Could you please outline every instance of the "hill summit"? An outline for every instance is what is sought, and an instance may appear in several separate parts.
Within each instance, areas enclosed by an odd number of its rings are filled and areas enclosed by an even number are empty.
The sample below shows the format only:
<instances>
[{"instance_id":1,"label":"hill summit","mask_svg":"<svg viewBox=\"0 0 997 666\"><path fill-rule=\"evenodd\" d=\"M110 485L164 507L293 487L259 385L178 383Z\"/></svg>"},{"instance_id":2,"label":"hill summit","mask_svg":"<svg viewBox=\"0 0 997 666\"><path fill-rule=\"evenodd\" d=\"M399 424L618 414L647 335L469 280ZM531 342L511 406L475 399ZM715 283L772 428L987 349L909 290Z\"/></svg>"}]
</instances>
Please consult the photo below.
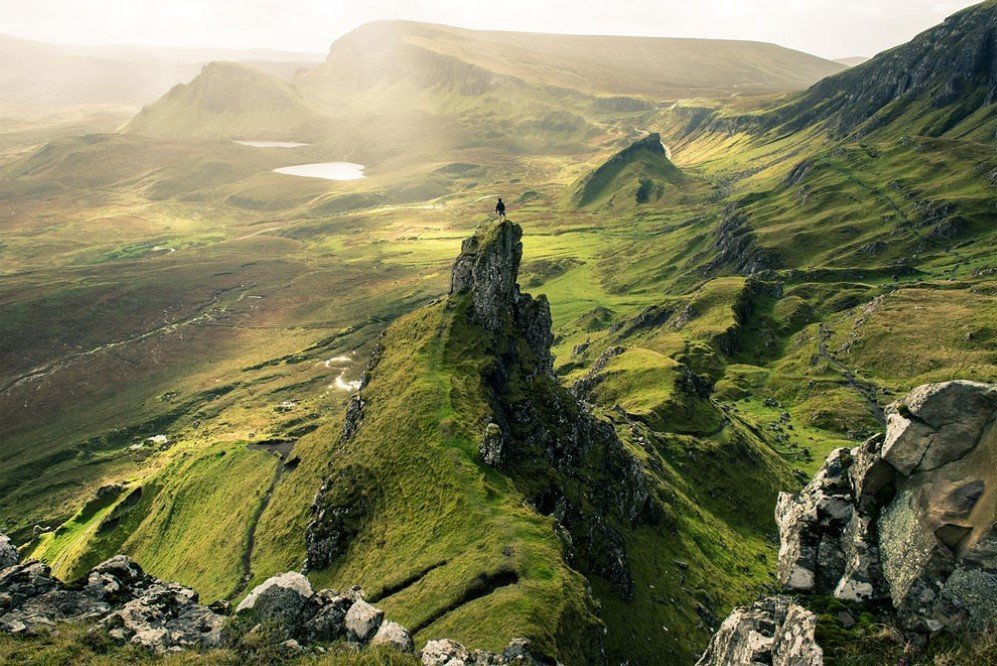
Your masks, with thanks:
<instances>
[{"instance_id":1,"label":"hill summit","mask_svg":"<svg viewBox=\"0 0 997 666\"><path fill-rule=\"evenodd\" d=\"M207 65L191 83L177 85L158 101L145 107L123 129L128 133L158 135L218 135L233 138L252 138L262 136L268 138L298 138L318 117L313 109L289 83L250 66L232 63L216 62Z\"/></svg>"},{"instance_id":2,"label":"hill summit","mask_svg":"<svg viewBox=\"0 0 997 666\"><path fill-rule=\"evenodd\" d=\"M580 206L599 204L615 207L636 204L643 204L661 199L670 187L683 185L684 175L670 160L659 133L651 133L620 151L589 174L581 179L572 187L572 201Z\"/></svg>"}]
</instances>

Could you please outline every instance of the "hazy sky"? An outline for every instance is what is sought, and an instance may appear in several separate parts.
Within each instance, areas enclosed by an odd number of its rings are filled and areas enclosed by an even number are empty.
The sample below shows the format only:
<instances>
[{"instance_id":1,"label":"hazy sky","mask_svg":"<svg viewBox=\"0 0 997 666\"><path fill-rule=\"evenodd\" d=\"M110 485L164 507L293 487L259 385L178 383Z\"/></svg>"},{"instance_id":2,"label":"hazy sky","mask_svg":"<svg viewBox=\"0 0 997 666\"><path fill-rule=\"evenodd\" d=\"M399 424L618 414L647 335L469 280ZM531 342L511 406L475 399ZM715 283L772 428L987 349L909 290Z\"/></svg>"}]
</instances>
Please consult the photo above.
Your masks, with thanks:
<instances>
[{"instance_id":1,"label":"hazy sky","mask_svg":"<svg viewBox=\"0 0 997 666\"><path fill-rule=\"evenodd\" d=\"M245 48L264 47L325 53L332 40L369 20L396 18L437 22L466 27L570 33L732 38L768 41L830 58L872 54L905 41L960 9L976 3L963 0L431 0L0 0L0 32L45 41L91 44L145 44Z\"/></svg>"}]
</instances>

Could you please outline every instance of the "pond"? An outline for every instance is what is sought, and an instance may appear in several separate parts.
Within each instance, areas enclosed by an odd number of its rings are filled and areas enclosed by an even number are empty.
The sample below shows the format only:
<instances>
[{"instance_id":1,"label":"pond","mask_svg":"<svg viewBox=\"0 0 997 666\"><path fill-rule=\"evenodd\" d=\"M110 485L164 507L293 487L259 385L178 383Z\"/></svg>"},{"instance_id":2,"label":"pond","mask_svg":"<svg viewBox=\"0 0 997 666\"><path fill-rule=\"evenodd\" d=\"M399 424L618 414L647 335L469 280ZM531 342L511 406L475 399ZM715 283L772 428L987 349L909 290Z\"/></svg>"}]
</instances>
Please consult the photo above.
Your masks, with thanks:
<instances>
[{"instance_id":1,"label":"pond","mask_svg":"<svg viewBox=\"0 0 997 666\"><path fill-rule=\"evenodd\" d=\"M356 180L365 178L365 167L359 164L344 162L327 162L325 163L305 164L278 168L273 170L275 173L340 181Z\"/></svg>"},{"instance_id":2,"label":"pond","mask_svg":"<svg viewBox=\"0 0 997 666\"><path fill-rule=\"evenodd\" d=\"M281 141L248 140L237 140L236 143L247 146L261 148L293 148L311 145L307 143L304 143Z\"/></svg>"}]
</instances>

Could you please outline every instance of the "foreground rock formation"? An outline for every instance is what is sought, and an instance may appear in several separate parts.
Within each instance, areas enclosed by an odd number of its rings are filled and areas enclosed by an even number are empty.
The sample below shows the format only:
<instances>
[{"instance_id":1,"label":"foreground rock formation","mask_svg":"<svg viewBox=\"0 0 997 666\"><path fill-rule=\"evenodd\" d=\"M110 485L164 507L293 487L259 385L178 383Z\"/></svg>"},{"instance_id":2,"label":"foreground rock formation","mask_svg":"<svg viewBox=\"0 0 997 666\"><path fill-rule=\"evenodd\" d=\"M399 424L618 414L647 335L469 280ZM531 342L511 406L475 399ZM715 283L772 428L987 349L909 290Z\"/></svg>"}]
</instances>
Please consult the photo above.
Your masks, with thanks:
<instances>
[{"instance_id":1,"label":"foreground rock formation","mask_svg":"<svg viewBox=\"0 0 997 666\"><path fill-rule=\"evenodd\" d=\"M198 603L197 592L176 583L165 582L144 573L140 566L124 555L115 556L91 570L85 578L68 585L51 576L49 566L36 561L18 563L12 546L14 562L0 571L0 630L15 635L33 635L54 630L60 622L83 622L121 642L128 642L160 653L226 647L238 639L239 630L227 631L231 619L215 610L226 604L205 606ZM368 646L393 649L403 653L415 653L414 644L409 632L396 622L386 620L383 611L366 602L358 587L341 594L327 589L315 591L306 577L296 572L287 572L271 577L252 590L236 609L235 615L251 633L259 633L264 624L277 633L269 637L291 654L303 652L308 644L328 644L344 640L356 650ZM555 663L534 655L529 640L516 638L501 654L466 649L463 645L446 639L429 641L419 655L424 665L543 665ZM6 536L0 534L0 545L10 544Z\"/></svg>"},{"instance_id":2,"label":"foreground rock formation","mask_svg":"<svg viewBox=\"0 0 997 666\"><path fill-rule=\"evenodd\" d=\"M144 573L140 567L125 556L119 555L108 560L91 570L83 579L68 586L52 576L48 565L35 561L16 563L0 571L0 629L13 634L30 635L51 630L61 621L87 621L114 638L162 652L191 648L220 647L225 617L198 603L197 592L176 583L165 582Z\"/></svg>"},{"instance_id":3,"label":"foreground rock formation","mask_svg":"<svg viewBox=\"0 0 997 666\"><path fill-rule=\"evenodd\" d=\"M901 627L918 641L940 630L980 629L997 620L997 386L967 381L955 381L921 386L887 409L887 431L854 448L834 450L808 485L799 494L781 493L775 512L781 536L777 578L789 592L830 595L849 602L882 601L890 607ZM787 613L785 597L766 598L749 609L736 609L726 621L700 662L703 666L746 663L738 659L761 647L770 651L773 665L781 639L778 629ZM811 630L803 642L811 641L816 658L798 663L822 663Z\"/></svg>"},{"instance_id":4,"label":"foreground rock formation","mask_svg":"<svg viewBox=\"0 0 997 666\"><path fill-rule=\"evenodd\" d=\"M774 666L818 666L823 664L823 652L814 639L816 624L815 615L786 596L764 598L749 607L735 609L717 631L697 666L767 664Z\"/></svg>"}]
</instances>

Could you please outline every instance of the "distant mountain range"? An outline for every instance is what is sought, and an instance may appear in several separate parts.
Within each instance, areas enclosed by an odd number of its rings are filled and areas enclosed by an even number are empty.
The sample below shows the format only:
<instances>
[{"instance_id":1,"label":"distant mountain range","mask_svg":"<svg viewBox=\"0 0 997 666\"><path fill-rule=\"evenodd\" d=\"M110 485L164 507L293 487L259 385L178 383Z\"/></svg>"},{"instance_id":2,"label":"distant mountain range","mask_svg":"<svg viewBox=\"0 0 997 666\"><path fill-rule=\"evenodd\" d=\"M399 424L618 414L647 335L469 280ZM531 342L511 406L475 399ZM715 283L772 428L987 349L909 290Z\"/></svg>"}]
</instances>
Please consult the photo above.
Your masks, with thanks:
<instances>
[{"instance_id":1,"label":"distant mountain range","mask_svg":"<svg viewBox=\"0 0 997 666\"><path fill-rule=\"evenodd\" d=\"M81 46L43 43L0 34L0 85L4 103L26 106L61 107L88 104L138 106L156 99L176 84L188 81L197 75L206 62L227 61L248 63L275 76L290 77L299 69L313 66L321 60L321 55L260 49L246 50L141 46Z\"/></svg>"}]
</instances>

